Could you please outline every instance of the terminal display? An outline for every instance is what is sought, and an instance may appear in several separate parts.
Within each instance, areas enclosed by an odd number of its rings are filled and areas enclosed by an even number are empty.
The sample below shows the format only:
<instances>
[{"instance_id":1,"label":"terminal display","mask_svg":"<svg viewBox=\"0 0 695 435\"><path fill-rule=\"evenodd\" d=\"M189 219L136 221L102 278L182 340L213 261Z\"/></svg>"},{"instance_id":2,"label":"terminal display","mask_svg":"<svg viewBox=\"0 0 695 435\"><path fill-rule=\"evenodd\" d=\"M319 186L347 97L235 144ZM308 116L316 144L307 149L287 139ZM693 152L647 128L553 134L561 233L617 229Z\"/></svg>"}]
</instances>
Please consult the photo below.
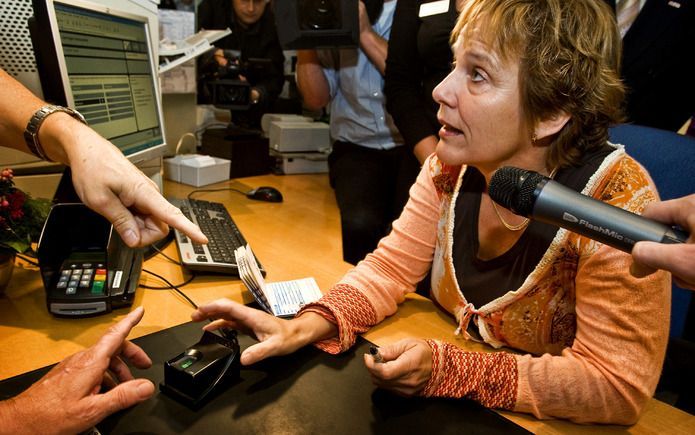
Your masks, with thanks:
<instances>
[{"instance_id":1,"label":"terminal display","mask_svg":"<svg viewBox=\"0 0 695 435\"><path fill-rule=\"evenodd\" d=\"M149 154L143 158L157 157L165 151L162 123L161 103L157 85L157 63L153 61L153 56L146 18L78 0L34 0L38 26L41 30L46 24L51 32L37 31L37 41L43 56L42 87L62 88L66 104L82 113L90 126L117 146L128 157ZM56 75L60 78L60 83L50 83ZM152 153L155 148L160 152Z\"/></svg>"}]
</instances>

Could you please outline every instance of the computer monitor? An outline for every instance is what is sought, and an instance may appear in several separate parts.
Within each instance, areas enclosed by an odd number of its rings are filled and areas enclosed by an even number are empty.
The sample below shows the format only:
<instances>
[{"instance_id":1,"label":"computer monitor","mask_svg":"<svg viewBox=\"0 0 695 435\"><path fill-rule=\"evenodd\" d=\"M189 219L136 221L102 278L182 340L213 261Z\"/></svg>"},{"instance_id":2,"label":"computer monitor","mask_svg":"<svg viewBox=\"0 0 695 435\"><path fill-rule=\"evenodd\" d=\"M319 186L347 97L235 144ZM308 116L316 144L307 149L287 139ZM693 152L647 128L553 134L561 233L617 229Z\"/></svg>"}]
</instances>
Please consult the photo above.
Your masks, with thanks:
<instances>
[{"instance_id":1,"label":"computer monitor","mask_svg":"<svg viewBox=\"0 0 695 435\"><path fill-rule=\"evenodd\" d=\"M167 149L164 136L161 96L158 85L158 64L153 54L147 18L102 5L80 0L33 0L34 18L30 28L45 100L74 108L83 114L91 127L113 143L134 163L144 162L164 155Z\"/></svg>"}]
</instances>

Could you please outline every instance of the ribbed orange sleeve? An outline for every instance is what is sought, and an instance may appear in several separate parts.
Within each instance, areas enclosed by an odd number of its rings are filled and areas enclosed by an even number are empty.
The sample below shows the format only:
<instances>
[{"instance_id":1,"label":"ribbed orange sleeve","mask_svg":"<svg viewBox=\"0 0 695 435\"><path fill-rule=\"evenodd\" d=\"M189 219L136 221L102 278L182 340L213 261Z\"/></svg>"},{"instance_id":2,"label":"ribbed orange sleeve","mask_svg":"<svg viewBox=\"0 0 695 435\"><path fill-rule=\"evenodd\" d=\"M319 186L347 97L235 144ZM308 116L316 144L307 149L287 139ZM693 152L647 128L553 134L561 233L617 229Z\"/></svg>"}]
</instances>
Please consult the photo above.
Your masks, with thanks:
<instances>
[{"instance_id":1,"label":"ribbed orange sleeve","mask_svg":"<svg viewBox=\"0 0 695 435\"><path fill-rule=\"evenodd\" d=\"M504 352L492 353L467 352L451 344L433 340L426 340L432 349L432 371L431 378L419 395L427 397L467 398L477 401L487 407L494 408L511 409L515 406L518 380L517 364L513 355Z\"/></svg>"},{"instance_id":2,"label":"ribbed orange sleeve","mask_svg":"<svg viewBox=\"0 0 695 435\"><path fill-rule=\"evenodd\" d=\"M297 317L307 311L317 313L338 327L338 336L333 338L313 343L320 349L329 353L336 354L347 350L355 343L357 334L366 332L369 328L377 323L375 310L365 296L358 289L342 284L337 284L326 295L316 302L306 305L298 312Z\"/></svg>"}]
</instances>

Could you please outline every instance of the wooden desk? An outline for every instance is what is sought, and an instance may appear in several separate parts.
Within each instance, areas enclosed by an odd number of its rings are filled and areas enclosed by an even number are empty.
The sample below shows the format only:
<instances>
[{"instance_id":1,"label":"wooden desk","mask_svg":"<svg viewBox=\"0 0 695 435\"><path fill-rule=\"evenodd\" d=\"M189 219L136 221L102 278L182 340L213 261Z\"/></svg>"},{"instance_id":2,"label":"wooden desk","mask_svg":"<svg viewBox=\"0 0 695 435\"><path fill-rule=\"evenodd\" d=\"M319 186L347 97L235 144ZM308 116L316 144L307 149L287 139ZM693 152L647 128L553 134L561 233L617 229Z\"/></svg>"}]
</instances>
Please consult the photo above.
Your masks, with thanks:
<instances>
[{"instance_id":1,"label":"wooden desk","mask_svg":"<svg viewBox=\"0 0 695 435\"><path fill-rule=\"evenodd\" d=\"M274 281L313 276L324 291L351 267L342 261L340 226L335 200L325 175L304 175L278 176L268 175L221 183L206 188L232 187L244 191L263 185L274 186L282 192L285 199L281 204L251 201L235 191L200 193L195 197L225 203L235 220L268 272L267 280ZM92 345L113 322L123 317L125 310L89 319L58 319L47 313L43 288L36 268L24 265L20 262L4 297L0 297L0 380L56 362L68 355ZM368 332L365 338L382 345L407 337L436 338L452 342L469 350L491 350L479 344L465 342L453 335L455 325L452 319L440 311L427 299L411 294L396 314ZM653 399L645 414L637 424L628 428L621 426L582 426L559 420L540 421L527 415L502 411L505 417L534 432L546 434L565 433L691 433L695 427L695 417ZM141 323L132 331L132 338L190 321L191 307L172 291L139 289L134 306L144 305L146 313ZM222 276L203 276L182 288L197 304L222 297L248 303L252 298L238 279ZM184 278L181 268L158 255L145 263L145 268L161 274L174 283L182 282ZM183 197L193 189L189 186L167 183L165 189L168 196ZM142 282L149 285L161 285L156 278L143 273ZM172 243L164 252L177 259L176 247Z\"/></svg>"}]
</instances>

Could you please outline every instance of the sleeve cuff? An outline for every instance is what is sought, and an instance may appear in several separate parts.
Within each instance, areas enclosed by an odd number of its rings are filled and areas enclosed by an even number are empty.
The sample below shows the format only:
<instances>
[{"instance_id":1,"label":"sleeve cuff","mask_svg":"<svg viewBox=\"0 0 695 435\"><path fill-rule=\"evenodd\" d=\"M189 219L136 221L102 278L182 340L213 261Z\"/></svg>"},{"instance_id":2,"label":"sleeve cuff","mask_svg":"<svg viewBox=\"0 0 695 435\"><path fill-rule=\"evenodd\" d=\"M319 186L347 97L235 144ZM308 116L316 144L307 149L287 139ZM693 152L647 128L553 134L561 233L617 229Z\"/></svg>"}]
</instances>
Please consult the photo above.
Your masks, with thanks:
<instances>
[{"instance_id":1,"label":"sleeve cuff","mask_svg":"<svg viewBox=\"0 0 695 435\"><path fill-rule=\"evenodd\" d=\"M426 397L466 398L476 401L489 408L498 408L511 410L515 407L518 385L518 372L516 360L513 355L505 352L488 353L478 352L467 352L451 344L433 340L427 340L432 350L432 372L429 380L419 395Z\"/></svg>"},{"instance_id":2,"label":"sleeve cuff","mask_svg":"<svg viewBox=\"0 0 695 435\"><path fill-rule=\"evenodd\" d=\"M324 351L334 354L342 352L348 349L355 343L357 335L365 332L376 323L377 318L375 310L364 294L355 288L345 284L336 284L329 292L316 302L304 306L297 314L298 317L305 312L315 312L338 327L339 333L337 337L317 342L313 345Z\"/></svg>"}]
</instances>

